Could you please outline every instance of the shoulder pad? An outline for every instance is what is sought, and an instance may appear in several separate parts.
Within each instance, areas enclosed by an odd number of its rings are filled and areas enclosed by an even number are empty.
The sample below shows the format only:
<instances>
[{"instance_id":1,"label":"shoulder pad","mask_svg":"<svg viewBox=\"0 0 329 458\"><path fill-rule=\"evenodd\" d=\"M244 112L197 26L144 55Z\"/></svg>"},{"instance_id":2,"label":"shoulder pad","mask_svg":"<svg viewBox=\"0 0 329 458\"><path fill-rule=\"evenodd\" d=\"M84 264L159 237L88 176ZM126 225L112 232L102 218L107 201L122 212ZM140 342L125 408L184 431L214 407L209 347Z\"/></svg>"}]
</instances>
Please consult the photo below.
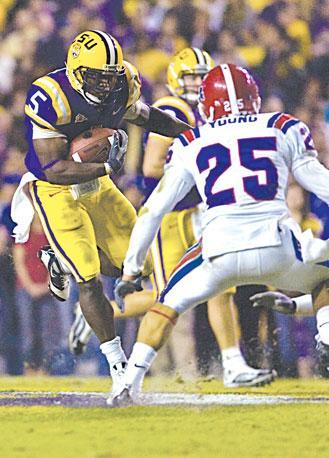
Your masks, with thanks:
<instances>
[{"instance_id":1,"label":"shoulder pad","mask_svg":"<svg viewBox=\"0 0 329 458\"><path fill-rule=\"evenodd\" d=\"M187 130L181 133L177 138L179 139L183 146L187 146L191 143L196 139L200 137L200 132L198 127L195 127L195 128Z\"/></svg>"},{"instance_id":2,"label":"shoulder pad","mask_svg":"<svg viewBox=\"0 0 329 458\"><path fill-rule=\"evenodd\" d=\"M27 103L25 110L26 114L36 121L40 123L40 118L44 120L46 124L57 125L66 124L71 121L71 109L67 98L64 92L56 80L47 75L34 81L28 94ZM50 127L45 125L44 127Z\"/></svg>"},{"instance_id":3,"label":"shoulder pad","mask_svg":"<svg viewBox=\"0 0 329 458\"><path fill-rule=\"evenodd\" d=\"M272 115L268 121L267 126L268 127L275 128L280 130L285 134L291 126L296 125L299 121L299 120L291 115L285 113L281 113L279 112Z\"/></svg>"},{"instance_id":4,"label":"shoulder pad","mask_svg":"<svg viewBox=\"0 0 329 458\"><path fill-rule=\"evenodd\" d=\"M170 96L166 96L157 100L153 105L154 107L173 112L177 118L195 127L196 122L194 113L190 106L182 99L178 97Z\"/></svg>"},{"instance_id":5,"label":"shoulder pad","mask_svg":"<svg viewBox=\"0 0 329 458\"><path fill-rule=\"evenodd\" d=\"M128 96L127 107L131 106L139 100L141 93L141 83L138 71L136 67L130 63L126 61L123 61L123 62L125 69L127 79L129 94Z\"/></svg>"}]
</instances>

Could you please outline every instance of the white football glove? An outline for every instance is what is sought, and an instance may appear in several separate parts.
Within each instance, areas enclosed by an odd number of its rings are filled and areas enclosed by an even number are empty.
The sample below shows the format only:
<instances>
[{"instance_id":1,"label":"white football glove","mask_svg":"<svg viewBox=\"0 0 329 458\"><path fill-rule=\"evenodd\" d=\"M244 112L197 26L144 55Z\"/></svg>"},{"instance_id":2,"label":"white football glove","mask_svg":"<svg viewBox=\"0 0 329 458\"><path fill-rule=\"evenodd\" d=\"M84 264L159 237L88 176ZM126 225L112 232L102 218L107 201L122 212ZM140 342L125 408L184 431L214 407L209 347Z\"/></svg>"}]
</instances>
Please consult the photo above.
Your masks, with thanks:
<instances>
[{"instance_id":1,"label":"white football glove","mask_svg":"<svg viewBox=\"0 0 329 458\"><path fill-rule=\"evenodd\" d=\"M123 166L127 150L128 144L128 135L122 129L118 129L109 139L111 146L108 157L107 162L113 171L114 173L118 173Z\"/></svg>"},{"instance_id":2,"label":"white football glove","mask_svg":"<svg viewBox=\"0 0 329 458\"><path fill-rule=\"evenodd\" d=\"M260 293L253 295L255 296L250 297L250 301L253 303L253 307L264 307L282 313L291 315L295 313L296 309L296 303L291 298L287 296L282 293L269 291L269 292Z\"/></svg>"}]
</instances>

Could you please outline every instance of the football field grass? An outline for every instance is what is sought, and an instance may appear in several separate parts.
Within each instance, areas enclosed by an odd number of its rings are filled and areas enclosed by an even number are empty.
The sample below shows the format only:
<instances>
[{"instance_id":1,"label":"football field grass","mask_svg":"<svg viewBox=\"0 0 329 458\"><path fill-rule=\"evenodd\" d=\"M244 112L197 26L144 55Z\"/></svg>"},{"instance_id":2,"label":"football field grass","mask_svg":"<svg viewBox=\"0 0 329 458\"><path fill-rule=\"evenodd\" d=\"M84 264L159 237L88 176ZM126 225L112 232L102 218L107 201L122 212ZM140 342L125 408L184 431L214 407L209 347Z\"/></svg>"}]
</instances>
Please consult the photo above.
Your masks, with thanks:
<instances>
[{"instance_id":1,"label":"football field grass","mask_svg":"<svg viewBox=\"0 0 329 458\"><path fill-rule=\"evenodd\" d=\"M209 394L222 394L226 404L202 405L177 405L137 406L121 409L113 409L106 407L64 407L60 405L28 405L2 406L1 401L20 398L39 399L41 395L50 399L64 392L86 395L93 393L99 399L109 388L108 379L45 378L14 378L0 378L0 457L98 458L145 457L221 457L225 458L248 457L329 457L329 380L277 380L272 386L249 389L225 389L219 381L201 381L184 383L180 381L152 379L147 380L146 390L150 392L196 393L198 399ZM260 404L248 405L248 400L260 400ZM237 398L239 405L229 403ZM272 400L268 405L265 399Z\"/></svg>"}]
</instances>

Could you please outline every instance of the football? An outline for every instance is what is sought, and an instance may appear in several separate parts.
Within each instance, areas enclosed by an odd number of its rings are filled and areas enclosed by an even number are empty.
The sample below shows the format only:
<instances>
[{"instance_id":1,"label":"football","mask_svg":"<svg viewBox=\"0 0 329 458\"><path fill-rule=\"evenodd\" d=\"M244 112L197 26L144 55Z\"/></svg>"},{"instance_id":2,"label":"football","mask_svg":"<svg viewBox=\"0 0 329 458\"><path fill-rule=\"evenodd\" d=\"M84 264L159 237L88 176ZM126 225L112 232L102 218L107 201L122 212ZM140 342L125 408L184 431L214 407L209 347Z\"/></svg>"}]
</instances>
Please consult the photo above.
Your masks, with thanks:
<instances>
[{"instance_id":1,"label":"football","mask_svg":"<svg viewBox=\"0 0 329 458\"><path fill-rule=\"evenodd\" d=\"M108 139L110 137L114 134L115 130L109 128L95 127L96 128L91 128L83 132L71 141L69 153L71 159L77 162L86 162L101 163L107 160L109 152L111 146Z\"/></svg>"}]
</instances>

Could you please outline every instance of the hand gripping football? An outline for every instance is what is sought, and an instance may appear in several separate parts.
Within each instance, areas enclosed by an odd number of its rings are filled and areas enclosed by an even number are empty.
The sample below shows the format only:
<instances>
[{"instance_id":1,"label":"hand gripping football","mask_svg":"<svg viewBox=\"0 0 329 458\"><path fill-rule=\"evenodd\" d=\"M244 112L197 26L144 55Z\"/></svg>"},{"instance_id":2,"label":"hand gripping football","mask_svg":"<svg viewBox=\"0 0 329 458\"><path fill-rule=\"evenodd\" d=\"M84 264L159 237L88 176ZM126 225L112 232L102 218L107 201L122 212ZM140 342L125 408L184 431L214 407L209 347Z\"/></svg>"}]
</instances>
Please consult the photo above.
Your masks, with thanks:
<instances>
[{"instance_id":1,"label":"hand gripping football","mask_svg":"<svg viewBox=\"0 0 329 458\"><path fill-rule=\"evenodd\" d=\"M114 134L115 130L109 128L95 127L96 128L91 128L83 132L71 141L69 154L72 159L77 162L85 162L102 163L107 161L111 145L108 138Z\"/></svg>"}]
</instances>

